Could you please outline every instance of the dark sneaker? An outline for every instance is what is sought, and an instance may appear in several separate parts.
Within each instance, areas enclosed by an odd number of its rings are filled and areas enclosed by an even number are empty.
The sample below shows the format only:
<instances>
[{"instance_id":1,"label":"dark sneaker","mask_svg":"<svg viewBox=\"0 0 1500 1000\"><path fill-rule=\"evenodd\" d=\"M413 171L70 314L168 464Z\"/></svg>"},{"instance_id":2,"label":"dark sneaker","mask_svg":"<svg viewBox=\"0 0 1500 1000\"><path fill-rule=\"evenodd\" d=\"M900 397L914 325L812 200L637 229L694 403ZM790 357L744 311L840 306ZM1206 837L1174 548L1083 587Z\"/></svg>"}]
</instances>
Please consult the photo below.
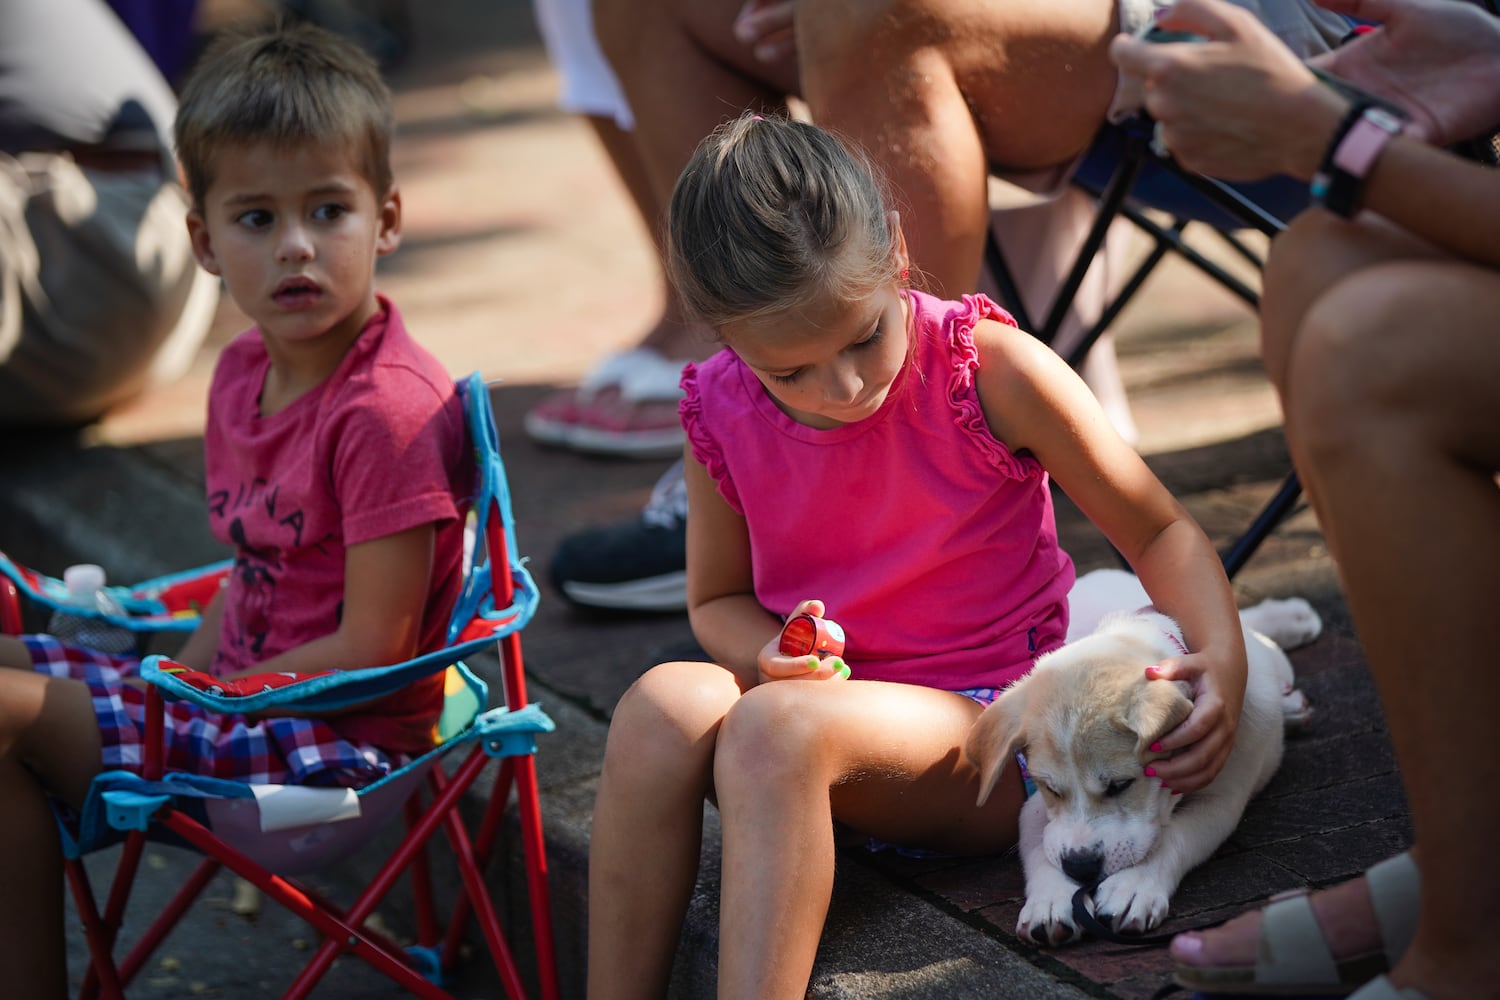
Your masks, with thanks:
<instances>
[{"instance_id":1,"label":"dark sneaker","mask_svg":"<svg viewBox=\"0 0 1500 1000\"><path fill-rule=\"evenodd\" d=\"M686 609L685 532L687 505L681 462L674 464L657 483L651 498L638 519L610 526L585 530L563 539L553 556L550 577L562 593L574 603L591 607L632 611L672 612Z\"/></svg>"}]
</instances>

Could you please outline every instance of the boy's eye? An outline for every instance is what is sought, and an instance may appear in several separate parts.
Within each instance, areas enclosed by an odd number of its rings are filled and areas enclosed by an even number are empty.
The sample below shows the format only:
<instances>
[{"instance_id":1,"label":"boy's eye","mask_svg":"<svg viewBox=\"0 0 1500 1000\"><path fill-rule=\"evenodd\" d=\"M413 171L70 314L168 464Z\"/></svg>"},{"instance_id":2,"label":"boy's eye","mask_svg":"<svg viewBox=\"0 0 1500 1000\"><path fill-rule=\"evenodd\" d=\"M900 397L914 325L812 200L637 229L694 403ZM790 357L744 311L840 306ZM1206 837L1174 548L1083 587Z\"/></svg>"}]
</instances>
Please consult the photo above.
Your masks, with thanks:
<instances>
[{"instance_id":1,"label":"boy's eye","mask_svg":"<svg viewBox=\"0 0 1500 1000\"><path fill-rule=\"evenodd\" d=\"M314 212L314 217L320 220L327 221L334 221L346 214L347 210L343 205L335 203L329 203L318 207Z\"/></svg>"},{"instance_id":2,"label":"boy's eye","mask_svg":"<svg viewBox=\"0 0 1500 1000\"><path fill-rule=\"evenodd\" d=\"M263 228L270 224L272 217L270 213L262 209L252 209L236 217L236 223L254 229Z\"/></svg>"}]
</instances>

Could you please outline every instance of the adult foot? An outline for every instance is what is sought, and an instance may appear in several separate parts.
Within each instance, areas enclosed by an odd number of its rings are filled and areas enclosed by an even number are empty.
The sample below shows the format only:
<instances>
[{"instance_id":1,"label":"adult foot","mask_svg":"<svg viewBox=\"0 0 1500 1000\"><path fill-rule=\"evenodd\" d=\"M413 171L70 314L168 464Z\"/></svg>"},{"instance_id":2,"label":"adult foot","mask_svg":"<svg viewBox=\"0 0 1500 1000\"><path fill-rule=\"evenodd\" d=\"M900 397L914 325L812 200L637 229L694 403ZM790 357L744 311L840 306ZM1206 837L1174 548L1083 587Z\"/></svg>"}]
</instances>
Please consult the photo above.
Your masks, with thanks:
<instances>
[{"instance_id":1,"label":"adult foot","mask_svg":"<svg viewBox=\"0 0 1500 1000\"><path fill-rule=\"evenodd\" d=\"M1419 887L1416 870L1409 855L1403 854L1376 866L1364 876L1312 894L1292 893L1276 898L1265 908L1244 914L1214 929L1181 933L1170 944L1178 982L1190 988L1230 995L1293 991L1308 994L1341 995L1391 968L1410 942L1415 925Z\"/></svg>"}]
</instances>

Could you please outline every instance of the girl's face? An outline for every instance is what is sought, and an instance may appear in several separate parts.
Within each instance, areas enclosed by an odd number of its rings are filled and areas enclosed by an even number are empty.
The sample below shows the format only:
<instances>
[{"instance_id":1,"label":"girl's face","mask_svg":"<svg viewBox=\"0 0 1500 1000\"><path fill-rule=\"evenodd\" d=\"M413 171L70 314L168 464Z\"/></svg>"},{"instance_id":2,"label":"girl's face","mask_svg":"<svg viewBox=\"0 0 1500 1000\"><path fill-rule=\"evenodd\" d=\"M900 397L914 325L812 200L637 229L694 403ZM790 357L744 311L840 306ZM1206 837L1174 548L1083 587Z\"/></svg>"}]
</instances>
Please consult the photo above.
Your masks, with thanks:
<instances>
[{"instance_id":1,"label":"girl's face","mask_svg":"<svg viewBox=\"0 0 1500 1000\"><path fill-rule=\"evenodd\" d=\"M378 309L374 288L375 259L397 248L400 231L400 199L395 190L383 196L374 191L348 150L303 143L284 150L263 142L222 151L201 210L189 213L189 229L200 264L211 273L222 276L233 300L260 328L270 350L296 350L298 344L354 339L367 319Z\"/></svg>"},{"instance_id":2,"label":"girl's face","mask_svg":"<svg viewBox=\"0 0 1500 1000\"><path fill-rule=\"evenodd\" d=\"M791 311L728 324L720 331L727 345L749 366L781 409L801 424L825 430L872 416L885 400L908 355L908 306L896 282L890 282L868 297L852 302L829 302L812 309Z\"/></svg>"}]
</instances>

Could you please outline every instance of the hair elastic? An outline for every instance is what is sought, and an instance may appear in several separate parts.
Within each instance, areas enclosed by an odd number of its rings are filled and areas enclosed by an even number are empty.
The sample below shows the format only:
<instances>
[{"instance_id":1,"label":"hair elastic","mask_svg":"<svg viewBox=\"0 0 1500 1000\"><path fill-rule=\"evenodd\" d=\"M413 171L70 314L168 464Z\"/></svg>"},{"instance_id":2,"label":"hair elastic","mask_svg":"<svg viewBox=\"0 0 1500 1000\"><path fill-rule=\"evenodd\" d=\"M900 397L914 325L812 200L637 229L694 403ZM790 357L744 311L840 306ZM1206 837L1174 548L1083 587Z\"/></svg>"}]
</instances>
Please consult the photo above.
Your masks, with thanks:
<instances>
[{"instance_id":1,"label":"hair elastic","mask_svg":"<svg viewBox=\"0 0 1500 1000\"><path fill-rule=\"evenodd\" d=\"M903 266L899 273L900 280L905 281L909 280L910 272L910 268L907 266Z\"/></svg>"}]
</instances>

